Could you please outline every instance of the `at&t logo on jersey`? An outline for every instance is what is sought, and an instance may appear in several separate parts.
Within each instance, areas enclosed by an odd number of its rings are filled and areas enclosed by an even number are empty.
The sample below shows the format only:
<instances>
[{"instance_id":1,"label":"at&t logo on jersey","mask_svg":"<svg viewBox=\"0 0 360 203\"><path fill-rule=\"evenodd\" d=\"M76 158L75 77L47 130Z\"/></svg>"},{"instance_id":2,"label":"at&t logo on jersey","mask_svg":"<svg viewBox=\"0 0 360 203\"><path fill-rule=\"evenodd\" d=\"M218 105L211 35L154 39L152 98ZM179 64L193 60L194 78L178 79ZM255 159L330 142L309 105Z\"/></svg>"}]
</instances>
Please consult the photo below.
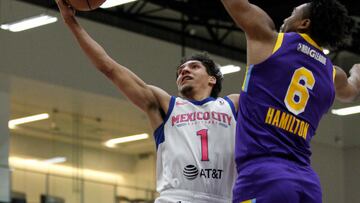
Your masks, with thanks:
<instances>
[{"instance_id":1,"label":"at&t logo on jersey","mask_svg":"<svg viewBox=\"0 0 360 203\"><path fill-rule=\"evenodd\" d=\"M196 179L199 173L199 171L196 166L192 165L187 165L183 170L183 175L184 175L186 179L191 180L192 180Z\"/></svg>"},{"instance_id":2,"label":"at&t logo on jersey","mask_svg":"<svg viewBox=\"0 0 360 203\"><path fill-rule=\"evenodd\" d=\"M187 180L193 180L197 178L197 177L201 178L210 179L221 179L222 177L223 170L219 169L201 169L199 170L196 166L192 165L188 165L184 167L183 172L183 174Z\"/></svg>"}]
</instances>

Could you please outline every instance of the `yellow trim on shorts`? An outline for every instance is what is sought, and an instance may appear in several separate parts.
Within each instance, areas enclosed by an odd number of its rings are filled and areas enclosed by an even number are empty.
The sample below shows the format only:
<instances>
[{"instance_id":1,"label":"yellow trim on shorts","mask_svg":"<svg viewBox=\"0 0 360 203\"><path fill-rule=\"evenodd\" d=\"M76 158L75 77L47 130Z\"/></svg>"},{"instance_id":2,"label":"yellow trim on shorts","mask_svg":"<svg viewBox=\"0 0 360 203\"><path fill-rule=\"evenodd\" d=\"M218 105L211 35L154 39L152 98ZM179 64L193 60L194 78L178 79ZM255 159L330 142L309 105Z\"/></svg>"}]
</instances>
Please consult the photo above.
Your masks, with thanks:
<instances>
[{"instance_id":1,"label":"yellow trim on shorts","mask_svg":"<svg viewBox=\"0 0 360 203\"><path fill-rule=\"evenodd\" d=\"M336 69L333 65L333 81L335 84L336 71Z\"/></svg>"},{"instance_id":2,"label":"yellow trim on shorts","mask_svg":"<svg viewBox=\"0 0 360 203\"><path fill-rule=\"evenodd\" d=\"M256 199L252 199L248 200L240 202L241 203L256 203Z\"/></svg>"},{"instance_id":3,"label":"yellow trim on shorts","mask_svg":"<svg viewBox=\"0 0 360 203\"><path fill-rule=\"evenodd\" d=\"M277 37L277 40L274 48L272 54L276 52L281 46L283 41L284 35L284 33L279 33Z\"/></svg>"},{"instance_id":4,"label":"yellow trim on shorts","mask_svg":"<svg viewBox=\"0 0 360 203\"><path fill-rule=\"evenodd\" d=\"M302 38L303 36L304 40L311 44L313 46L322 51L324 50L310 37L310 36L304 33L299 33L301 36Z\"/></svg>"}]
</instances>

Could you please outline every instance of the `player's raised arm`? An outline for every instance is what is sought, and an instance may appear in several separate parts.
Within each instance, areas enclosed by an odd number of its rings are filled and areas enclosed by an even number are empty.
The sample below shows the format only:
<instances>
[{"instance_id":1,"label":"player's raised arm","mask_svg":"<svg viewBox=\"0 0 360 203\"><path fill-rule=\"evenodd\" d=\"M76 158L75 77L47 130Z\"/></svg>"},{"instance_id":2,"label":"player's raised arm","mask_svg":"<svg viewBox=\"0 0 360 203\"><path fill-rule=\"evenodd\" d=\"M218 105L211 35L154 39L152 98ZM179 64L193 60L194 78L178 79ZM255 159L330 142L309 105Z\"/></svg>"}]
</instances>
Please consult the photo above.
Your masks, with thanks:
<instances>
[{"instance_id":1,"label":"player's raised arm","mask_svg":"<svg viewBox=\"0 0 360 203\"><path fill-rule=\"evenodd\" d=\"M247 37L251 39L260 40L272 40L276 35L275 26L272 20L262 9L257 6L252 4L247 0L221 0L230 15L238 26L245 32Z\"/></svg>"},{"instance_id":2,"label":"player's raised arm","mask_svg":"<svg viewBox=\"0 0 360 203\"><path fill-rule=\"evenodd\" d=\"M358 96L360 92L360 64L355 64L350 71L350 75L348 78L345 72L340 68L336 66L334 66L336 70L335 80L336 96L337 99L343 102L351 102L355 100Z\"/></svg>"},{"instance_id":3,"label":"player's raised arm","mask_svg":"<svg viewBox=\"0 0 360 203\"><path fill-rule=\"evenodd\" d=\"M164 112L165 111L170 100L170 96L166 92L148 85L130 70L114 61L106 52L81 26L76 19L74 10L65 3L64 0L57 0L57 3L65 23L71 31L82 49L98 70L105 74L121 91L125 95L138 107L148 114L153 128L159 126L162 121L161 117L159 117L159 109L163 107Z\"/></svg>"},{"instance_id":4,"label":"player's raised arm","mask_svg":"<svg viewBox=\"0 0 360 203\"><path fill-rule=\"evenodd\" d=\"M274 23L270 17L263 10L257 6L252 4L247 0L221 0L230 15L238 26L245 32L247 41L247 64L257 64L263 61L269 57L272 53L277 39L278 33L276 32Z\"/></svg>"}]
</instances>

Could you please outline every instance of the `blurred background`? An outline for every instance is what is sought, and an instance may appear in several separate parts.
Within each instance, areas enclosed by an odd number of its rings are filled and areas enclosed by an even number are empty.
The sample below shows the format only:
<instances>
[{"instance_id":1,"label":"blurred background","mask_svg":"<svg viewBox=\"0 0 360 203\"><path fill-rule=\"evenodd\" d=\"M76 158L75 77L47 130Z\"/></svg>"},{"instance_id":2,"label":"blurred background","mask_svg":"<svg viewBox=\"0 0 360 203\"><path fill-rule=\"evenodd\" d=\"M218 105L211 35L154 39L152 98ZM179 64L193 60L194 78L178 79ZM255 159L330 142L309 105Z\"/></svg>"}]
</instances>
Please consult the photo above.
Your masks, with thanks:
<instances>
[{"instance_id":1,"label":"blurred background","mask_svg":"<svg viewBox=\"0 0 360 203\"><path fill-rule=\"evenodd\" d=\"M53 0L0 0L0 103L0 202L54 203L89 203L152 202L157 195L155 191L155 170L156 152L151 129L145 114L129 103L105 77L95 69L82 52L65 26ZM100 43L115 60L129 68L147 83L160 87L173 95L177 95L175 71L182 57L206 50L221 66L231 65L240 67L240 71L225 75L222 96L240 91L246 68L246 44L243 32L235 26L227 14L220 1L206 0L136 0L109 8L101 8L94 11L76 13L80 22L96 41ZM319 129L312 143L312 162L322 181L324 202L329 203L347 203L360 202L360 197L357 193L360 183L360 114L353 114L341 116L338 111L330 111L321 122ZM353 0L342 0L356 23L353 35L346 46L338 50L328 50L329 57L347 72L354 63L360 63L360 3ZM268 1L250 1L265 9L279 27L295 6L305 2L299 0L287 2L278 0ZM12 23L31 18L44 16L53 23L27 30L15 32L9 28ZM333 110L351 107L350 113L359 112L359 101L352 104L334 103ZM126 138L138 134L139 140L114 144L111 140L119 138ZM37 114L39 120L25 123L16 119L29 117Z\"/></svg>"}]
</instances>

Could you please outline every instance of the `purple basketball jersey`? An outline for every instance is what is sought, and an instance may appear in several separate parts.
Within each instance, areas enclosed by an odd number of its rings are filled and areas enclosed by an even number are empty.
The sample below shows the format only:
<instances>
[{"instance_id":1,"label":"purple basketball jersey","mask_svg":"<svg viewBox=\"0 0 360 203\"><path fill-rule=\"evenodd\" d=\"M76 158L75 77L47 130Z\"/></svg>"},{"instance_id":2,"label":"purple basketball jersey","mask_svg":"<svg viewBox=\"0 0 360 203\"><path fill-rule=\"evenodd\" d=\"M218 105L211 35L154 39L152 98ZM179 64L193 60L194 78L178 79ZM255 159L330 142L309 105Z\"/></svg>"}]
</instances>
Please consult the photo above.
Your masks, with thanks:
<instances>
[{"instance_id":1,"label":"purple basketball jersey","mask_svg":"<svg viewBox=\"0 0 360 203\"><path fill-rule=\"evenodd\" d=\"M315 133L321 118L328 111L334 100L335 95L334 84L334 69L330 60L323 54L322 50L308 35L296 33L280 33L276 45L273 55L263 62L259 64L249 66L247 72L240 98L236 136L236 144L235 155L238 171L243 167L247 165L247 161L263 157L280 157L285 159L294 161L302 165L310 165L310 142Z\"/></svg>"}]
</instances>

